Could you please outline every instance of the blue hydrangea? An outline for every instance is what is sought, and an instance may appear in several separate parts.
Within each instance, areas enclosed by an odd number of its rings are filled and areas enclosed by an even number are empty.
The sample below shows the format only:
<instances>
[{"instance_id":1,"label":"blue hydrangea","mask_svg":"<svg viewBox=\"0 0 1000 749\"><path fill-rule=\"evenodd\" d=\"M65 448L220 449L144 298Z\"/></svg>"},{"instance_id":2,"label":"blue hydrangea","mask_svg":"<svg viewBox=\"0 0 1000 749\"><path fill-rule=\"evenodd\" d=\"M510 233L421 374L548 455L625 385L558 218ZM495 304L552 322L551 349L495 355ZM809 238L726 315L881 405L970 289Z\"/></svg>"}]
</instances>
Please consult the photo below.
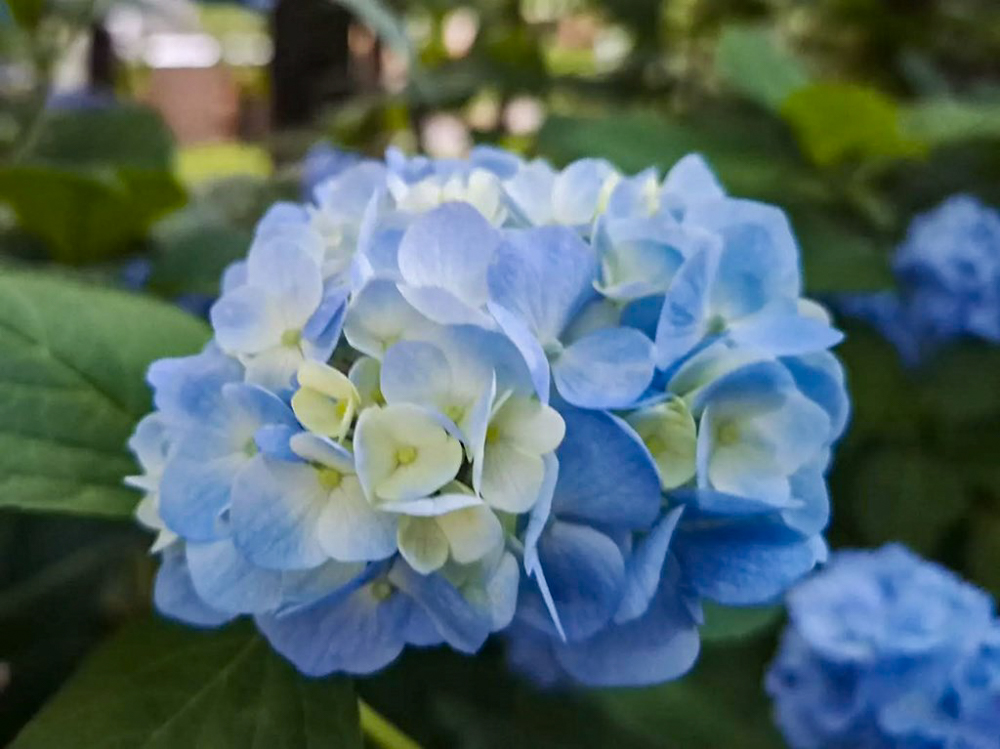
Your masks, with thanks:
<instances>
[{"instance_id":1,"label":"blue hydrangea","mask_svg":"<svg viewBox=\"0 0 1000 749\"><path fill-rule=\"evenodd\" d=\"M840 307L845 313L868 321L896 346L903 360L913 366L943 344L961 337L973 337L995 343L1000 342L1000 211L987 206L972 196L957 195L948 199L935 209L914 219L903 243L898 247L892 264L899 288L898 292L851 296L840 301Z\"/></svg>"},{"instance_id":2,"label":"blue hydrangea","mask_svg":"<svg viewBox=\"0 0 1000 749\"><path fill-rule=\"evenodd\" d=\"M346 169L358 163L362 159L359 155L352 152L339 149L327 142L320 141L309 148L302 161L301 183L303 196L306 201L311 201L315 188L325 181L335 177Z\"/></svg>"},{"instance_id":3,"label":"blue hydrangea","mask_svg":"<svg viewBox=\"0 0 1000 749\"><path fill-rule=\"evenodd\" d=\"M937 565L918 558L901 546L891 545L876 551L847 551L836 554L830 566L788 595L790 625L784 636L779 653L766 678L766 688L774 700L776 720L790 745L796 749L818 747L859 747L917 749L995 749L1000 737L1000 629L990 597Z\"/></svg>"},{"instance_id":4,"label":"blue hydrangea","mask_svg":"<svg viewBox=\"0 0 1000 749\"><path fill-rule=\"evenodd\" d=\"M830 509L824 475L850 410L840 365L828 349L841 339L821 307L802 298L798 248L784 214L775 207L728 197L701 158L689 155L662 178L652 171L626 176L604 161L587 159L559 169L491 148L476 148L467 160L437 161L389 150L384 161L358 161L316 186L310 203L278 203L262 218L247 257L228 268L210 315L215 339L197 356L156 362L149 371L156 411L141 423L131 444L144 472L129 482L144 493L138 519L158 533L153 551L162 557L154 598L163 615L204 627L251 615L273 646L306 674L368 673L389 664L405 647L443 644L473 654L492 633L504 633L513 664L539 681L575 681L593 685L653 683L678 677L697 659L702 600L742 606L774 601L827 554L822 535Z\"/></svg>"}]
</instances>

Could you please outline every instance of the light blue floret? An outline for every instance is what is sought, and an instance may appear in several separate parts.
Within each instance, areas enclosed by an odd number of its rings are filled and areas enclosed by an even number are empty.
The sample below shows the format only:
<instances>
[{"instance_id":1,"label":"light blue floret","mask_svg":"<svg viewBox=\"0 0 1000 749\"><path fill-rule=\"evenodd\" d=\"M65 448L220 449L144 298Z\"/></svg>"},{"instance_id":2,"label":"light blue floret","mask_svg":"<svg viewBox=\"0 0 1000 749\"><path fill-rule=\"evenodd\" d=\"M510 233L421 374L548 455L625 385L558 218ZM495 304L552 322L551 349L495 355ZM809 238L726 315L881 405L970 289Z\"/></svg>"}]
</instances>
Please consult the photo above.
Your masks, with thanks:
<instances>
[{"instance_id":1,"label":"light blue floret","mask_svg":"<svg viewBox=\"0 0 1000 749\"><path fill-rule=\"evenodd\" d=\"M663 177L651 169L630 177L600 159L582 159L560 170L495 149L479 148L467 160L434 160L388 151L384 162L358 161L316 185L310 204L278 203L260 221L247 257L227 268L211 318L215 338L200 355L154 363L149 372L156 407L131 442L143 471L128 482L145 493L138 518L159 534L153 551L163 556L154 597L161 614L198 626L218 626L240 615L252 616L271 645L305 674L369 673L390 664L406 646L441 645L474 654L494 632L508 637L512 664L540 682L575 682L597 686L647 684L678 678L698 657L702 599L737 605L771 602L827 556L822 533L830 515L825 473L850 413L842 369L828 349L840 339L820 307L802 298L798 250L784 215L774 207L727 197L703 159L692 154Z\"/></svg>"},{"instance_id":2,"label":"light blue floret","mask_svg":"<svg viewBox=\"0 0 1000 749\"><path fill-rule=\"evenodd\" d=\"M766 687L775 702L775 718L790 746L955 747L995 747L1000 725L996 708L1000 693L1000 660L997 645L998 624L990 597L936 565L922 560L899 546L887 546L875 551L840 552L828 568L793 591L789 598L790 625L778 655L767 676Z\"/></svg>"}]
</instances>

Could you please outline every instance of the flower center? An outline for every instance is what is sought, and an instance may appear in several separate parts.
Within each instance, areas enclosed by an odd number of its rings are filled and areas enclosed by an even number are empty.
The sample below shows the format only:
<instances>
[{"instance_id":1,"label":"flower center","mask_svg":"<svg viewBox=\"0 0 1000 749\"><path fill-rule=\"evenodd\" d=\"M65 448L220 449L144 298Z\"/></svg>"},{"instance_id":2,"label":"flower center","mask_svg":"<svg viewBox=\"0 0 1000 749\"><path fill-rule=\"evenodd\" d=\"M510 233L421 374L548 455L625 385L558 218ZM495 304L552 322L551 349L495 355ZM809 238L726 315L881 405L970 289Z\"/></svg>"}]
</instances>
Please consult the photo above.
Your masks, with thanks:
<instances>
[{"instance_id":1,"label":"flower center","mask_svg":"<svg viewBox=\"0 0 1000 749\"><path fill-rule=\"evenodd\" d=\"M645 439L645 443L650 453L655 456L660 454L666 451L666 443L660 435L656 434L651 434Z\"/></svg>"},{"instance_id":2,"label":"flower center","mask_svg":"<svg viewBox=\"0 0 1000 749\"><path fill-rule=\"evenodd\" d=\"M417 449L411 446L403 446L397 450L396 457L397 464L405 466L411 464L417 459Z\"/></svg>"},{"instance_id":3,"label":"flower center","mask_svg":"<svg viewBox=\"0 0 1000 749\"><path fill-rule=\"evenodd\" d=\"M740 438L740 431L738 425L730 422L726 422L718 427L716 435L718 444L726 446L732 445L738 442Z\"/></svg>"},{"instance_id":4,"label":"flower center","mask_svg":"<svg viewBox=\"0 0 1000 749\"><path fill-rule=\"evenodd\" d=\"M291 329L284 332L281 337L281 344L286 347L293 348L298 346L301 340L302 336L301 330Z\"/></svg>"},{"instance_id":5,"label":"flower center","mask_svg":"<svg viewBox=\"0 0 1000 749\"><path fill-rule=\"evenodd\" d=\"M454 423L458 424L465 414L465 409L457 404L447 405L444 411L445 415Z\"/></svg>"},{"instance_id":6,"label":"flower center","mask_svg":"<svg viewBox=\"0 0 1000 749\"><path fill-rule=\"evenodd\" d=\"M720 315L714 315L708 320L706 333L709 335L715 335L723 333L727 328L727 324L725 318Z\"/></svg>"},{"instance_id":7,"label":"flower center","mask_svg":"<svg viewBox=\"0 0 1000 749\"><path fill-rule=\"evenodd\" d=\"M331 468L321 468L318 473L318 478L321 485L325 490L334 490L342 483L343 475L338 471Z\"/></svg>"},{"instance_id":8,"label":"flower center","mask_svg":"<svg viewBox=\"0 0 1000 749\"><path fill-rule=\"evenodd\" d=\"M392 585L386 580L377 580L371 586L371 593L374 598L379 601L385 600L391 596L394 590Z\"/></svg>"}]
</instances>

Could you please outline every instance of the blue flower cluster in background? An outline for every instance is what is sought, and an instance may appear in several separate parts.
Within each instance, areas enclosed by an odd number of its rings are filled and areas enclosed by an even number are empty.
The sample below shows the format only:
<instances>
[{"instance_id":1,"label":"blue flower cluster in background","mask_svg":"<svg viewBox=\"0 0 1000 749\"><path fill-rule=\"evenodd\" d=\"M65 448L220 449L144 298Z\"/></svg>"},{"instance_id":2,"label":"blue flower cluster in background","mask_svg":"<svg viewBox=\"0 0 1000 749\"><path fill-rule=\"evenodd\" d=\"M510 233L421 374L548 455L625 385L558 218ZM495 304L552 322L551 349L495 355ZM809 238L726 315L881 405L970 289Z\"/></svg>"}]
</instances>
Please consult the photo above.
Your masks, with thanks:
<instances>
[{"instance_id":1,"label":"blue flower cluster in background","mask_svg":"<svg viewBox=\"0 0 1000 749\"><path fill-rule=\"evenodd\" d=\"M851 747L898 749L995 749L1000 743L1000 626L990 597L943 568L923 560L897 544L874 551L848 551L837 553L827 568L789 594L790 624L765 684L775 702L776 719L790 745L796 749Z\"/></svg>"},{"instance_id":2,"label":"blue flower cluster in background","mask_svg":"<svg viewBox=\"0 0 1000 749\"><path fill-rule=\"evenodd\" d=\"M841 300L838 306L846 313L868 321L896 346L905 362L913 367L943 344L961 337L973 337L996 343L1000 342L1000 211L986 206L972 196L957 195L948 199L935 209L914 219L905 240L896 251L893 266L900 291L852 296Z\"/></svg>"},{"instance_id":3,"label":"blue flower cluster in background","mask_svg":"<svg viewBox=\"0 0 1000 749\"><path fill-rule=\"evenodd\" d=\"M774 601L827 555L822 533L830 510L824 475L850 410L840 365L828 349L841 339L821 307L803 298L798 248L785 215L774 206L728 197L699 156L684 157L663 179L652 170L628 177L601 160L580 160L562 170L483 147L463 161L436 161L390 151L384 161L360 160L317 185L308 204L278 203L262 218L246 259L229 267L210 315L215 337L198 356L157 361L148 372L156 410L139 424L131 445L145 472L130 481L145 493L138 518L159 533L153 550L162 557L154 598L161 613L198 626L213 626L249 614L272 645L306 674L369 673L393 661L406 646L446 645L473 654L492 633L504 632L513 664L541 682L576 681L594 685L656 683L684 674L698 656L702 600L740 606Z\"/></svg>"}]
</instances>

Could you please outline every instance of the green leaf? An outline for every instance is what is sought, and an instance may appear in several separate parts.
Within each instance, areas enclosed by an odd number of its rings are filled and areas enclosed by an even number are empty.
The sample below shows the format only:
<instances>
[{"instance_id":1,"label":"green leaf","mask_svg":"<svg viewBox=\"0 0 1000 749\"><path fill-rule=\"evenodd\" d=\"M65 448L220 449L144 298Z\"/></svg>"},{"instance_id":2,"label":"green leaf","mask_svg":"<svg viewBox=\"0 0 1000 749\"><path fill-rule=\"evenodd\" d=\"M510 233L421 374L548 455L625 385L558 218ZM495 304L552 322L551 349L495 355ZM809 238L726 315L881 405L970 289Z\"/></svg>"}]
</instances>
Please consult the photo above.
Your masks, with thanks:
<instances>
[{"instance_id":1,"label":"green leaf","mask_svg":"<svg viewBox=\"0 0 1000 749\"><path fill-rule=\"evenodd\" d=\"M172 135L161 117L152 109L135 105L120 105L114 107L52 112L46 114L40 134L31 151L31 161L63 166L88 167L126 166L138 168L166 170L171 169L174 149Z\"/></svg>"},{"instance_id":2,"label":"green leaf","mask_svg":"<svg viewBox=\"0 0 1000 749\"><path fill-rule=\"evenodd\" d=\"M853 159L880 161L920 157L926 153L927 144L905 133L902 127L899 106L892 98L874 89L847 83L815 83L794 91L785 101L780 111L794 130L805 153L819 166L828 167Z\"/></svg>"},{"instance_id":3,"label":"green leaf","mask_svg":"<svg viewBox=\"0 0 1000 749\"><path fill-rule=\"evenodd\" d=\"M8 203L24 230L46 241L54 260L75 264L104 260L127 251L130 243L144 236L154 221L184 204L187 195L173 172L173 139L161 118L149 108L131 105L92 110L48 113L36 143L25 161L0 168L0 203Z\"/></svg>"},{"instance_id":4,"label":"green leaf","mask_svg":"<svg viewBox=\"0 0 1000 749\"><path fill-rule=\"evenodd\" d=\"M956 467L934 456L913 448L891 446L868 451L856 478L856 487L853 495L855 516L868 542L875 545L898 540L922 554L933 554L941 542L964 515L969 505L969 498Z\"/></svg>"},{"instance_id":5,"label":"green leaf","mask_svg":"<svg viewBox=\"0 0 1000 749\"><path fill-rule=\"evenodd\" d=\"M4 271L0 275L0 507L111 516L128 516L137 501L136 493L121 486L122 478L135 469L125 445L135 423L150 409L150 395L145 382L145 371L153 359L195 353L208 337L207 327L200 321L165 303L116 291L87 286L54 276Z\"/></svg>"},{"instance_id":6,"label":"green leaf","mask_svg":"<svg viewBox=\"0 0 1000 749\"><path fill-rule=\"evenodd\" d=\"M797 58L779 45L767 28L750 25L729 25L722 30L716 51L715 66L716 75L732 89L754 102L774 111L778 110L791 93L808 84L810 79L803 66Z\"/></svg>"},{"instance_id":7,"label":"green leaf","mask_svg":"<svg viewBox=\"0 0 1000 749\"><path fill-rule=\"evenodd\" d=\"M45 0L6 0L8 6L17 24L23 28L29 30L34 29L40 21L43 14L45 4Z\"/></svg>"},{"instance_id":8,"label":"green leaf","mask_svg":"<svg viewBox=\"0 0 1000 749\"><path fill-rule=\"evenodd\" d=\"M303 677L269 647L248 622L214 632L193 630L156 620L132 624L96 652L47 707L33 720L12 744L11 749L61 749L72 746L103 749L358 749L362 746L356 700L351 682L344 679L311 680Z\"/></svg>"},{"instance_id":9,"label":"green leaf","mask_svg":"<svg viewBox=\"0 0 1000 749\"><path fill-rule=\"evenodd\" d=\"M755 607L729 607L707 602L704 604L705 616L705 624L699 629L703 642L722 642L734 640L740 640L762 634L772 628L780 620L784 606L778 605Z\"/></svg>"},{"instance_id":10,"label":"green leaf","mask_svg":"<svg viewBox=\"0 0 1000 749\"><path fill-rule=\"evenodd\" d=\"M941 98L922 101L910 106L902 112L902 128L910 136L928 143L935 147L963 141L1000 138L1000 101L974 101Z\"/></svg>"},{"instance_id":11,"label":"green leaf","mask_svg":"<svg viewBox=\"0 0 1000 749\"><path fill-rule=\"evenodd\" d=\"M165 171L126 166L116 170L99 170L24 164L0 167L0 203L7 203L14 212L20 225L25 231L46 241L55 260L75 264L107 259L128 249L128 243L142 237L154 221L185 202L184 190L173 176Z\"/></svg>"}]
</instances>

